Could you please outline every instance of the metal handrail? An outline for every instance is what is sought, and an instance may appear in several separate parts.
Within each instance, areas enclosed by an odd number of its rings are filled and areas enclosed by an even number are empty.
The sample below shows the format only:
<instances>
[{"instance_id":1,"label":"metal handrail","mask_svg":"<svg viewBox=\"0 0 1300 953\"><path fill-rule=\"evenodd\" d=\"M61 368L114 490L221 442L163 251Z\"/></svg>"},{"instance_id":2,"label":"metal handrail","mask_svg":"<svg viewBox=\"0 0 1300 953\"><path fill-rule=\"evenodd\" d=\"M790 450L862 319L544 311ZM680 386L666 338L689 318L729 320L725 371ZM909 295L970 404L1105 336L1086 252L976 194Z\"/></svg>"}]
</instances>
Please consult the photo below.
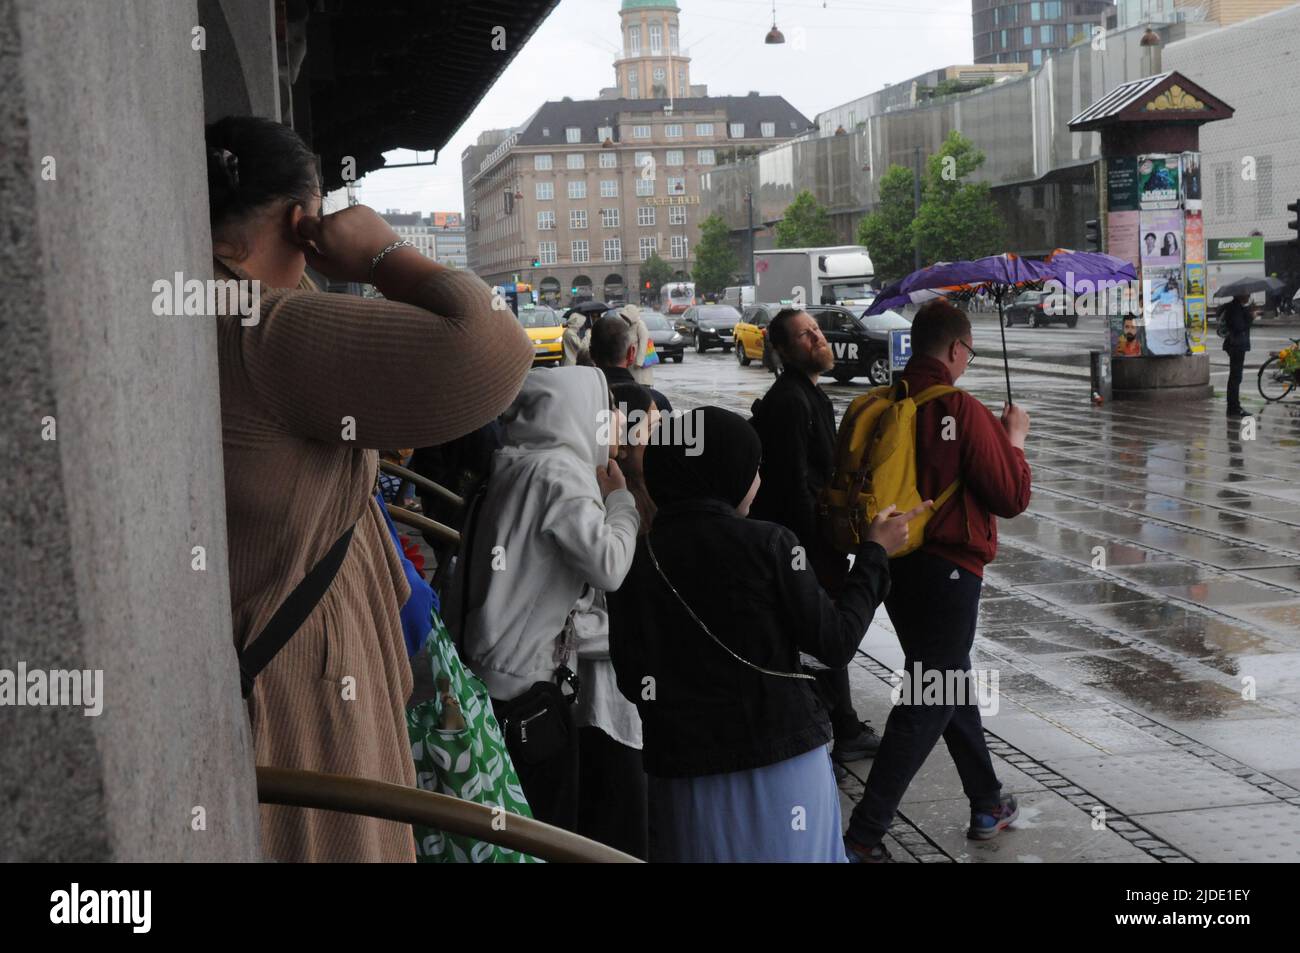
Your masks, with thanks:
<instances>
[{"instance_id":1,"label":"metal handrail","mask_svg":"<svg viewBox=\"0 0 1300 953\"><path fill-rule=\"evenodd\" d=\"M459 532L446 525L414 512L393 504L387 504L388 512L394 521L419 530L449 543L455 546L459 546L461 537Z\"/></svg>"},{"instance_id":2,"label":"metal handrail","mask_svg":"<svg viewBox=\"0 0 1300 953\"><path fill-rule=\"evenodd\" d=\"M506 847L552 862L638 863L638 859L600 843L543 822L438 793L370 779L267 766L256 767L259 803L337 811L433 828Z\"/></svg>"},{"instance_id":3,"label":"metal handrail","mask_svg":"<svg viewBox=\"0 0 1300 953\"><path fill-rule=\"evenodd\" d=\"M458 507L464 507L464 499L460 495L428 478L396 463L380 460L380 468L383 472L399 477L412 483L418 488L438 496Z\"/></svg>"}]
</instances>

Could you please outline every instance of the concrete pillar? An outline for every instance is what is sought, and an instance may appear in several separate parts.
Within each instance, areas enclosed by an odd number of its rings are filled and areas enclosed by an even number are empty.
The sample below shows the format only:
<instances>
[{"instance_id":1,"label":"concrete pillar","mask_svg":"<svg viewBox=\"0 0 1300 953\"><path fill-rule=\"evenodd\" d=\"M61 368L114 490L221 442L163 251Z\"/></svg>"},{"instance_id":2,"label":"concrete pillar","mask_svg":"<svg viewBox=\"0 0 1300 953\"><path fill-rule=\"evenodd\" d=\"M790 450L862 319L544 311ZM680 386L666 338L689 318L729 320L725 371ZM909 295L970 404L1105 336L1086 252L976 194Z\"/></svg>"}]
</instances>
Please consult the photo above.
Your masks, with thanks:
<instances>
[{"instance_id":1,"label":"concrete pillar","mask_svg":"<svg viewBox=\"0 0 1300 953\"><path fill-rule=\"evenodd\" d=\"M155 317L153 282L174 276L211 278L202 132L204 105L200 53L191 48L192 29L199 23L195 0L0 0L0 333L0 538L0 668L103 670L103 714L87 718L78 707L0 707L0 860L251 860L260 857L251 741L232 649L214 325L207 317ZM42 439L44 418L55 418L57 440ZM205 547L206 570L192 569L195 546Z\"/></svg>"}]
</instances>

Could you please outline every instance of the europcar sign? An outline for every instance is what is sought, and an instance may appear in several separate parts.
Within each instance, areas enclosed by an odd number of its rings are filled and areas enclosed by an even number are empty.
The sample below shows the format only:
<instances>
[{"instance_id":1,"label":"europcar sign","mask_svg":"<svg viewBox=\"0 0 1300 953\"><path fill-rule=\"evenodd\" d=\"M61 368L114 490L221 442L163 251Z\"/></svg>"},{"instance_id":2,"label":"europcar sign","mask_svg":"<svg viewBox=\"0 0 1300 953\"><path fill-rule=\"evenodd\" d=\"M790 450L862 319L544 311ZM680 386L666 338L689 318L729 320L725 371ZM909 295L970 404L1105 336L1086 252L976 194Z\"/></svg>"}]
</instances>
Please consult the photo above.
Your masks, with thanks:
<instances>
[{"instance_id":1,"label":"europcar sign","mask_svg":"<svg viewBox=\"0 0 1300 953\"><path fill-rule=\"evenodd\" d=\"M1261 235L1252 237L1208 239L1207 246L1207 259L1211 262L1263 261L1265 257L1264 250L1264 239Z\"/></svg>"}]
</instances>

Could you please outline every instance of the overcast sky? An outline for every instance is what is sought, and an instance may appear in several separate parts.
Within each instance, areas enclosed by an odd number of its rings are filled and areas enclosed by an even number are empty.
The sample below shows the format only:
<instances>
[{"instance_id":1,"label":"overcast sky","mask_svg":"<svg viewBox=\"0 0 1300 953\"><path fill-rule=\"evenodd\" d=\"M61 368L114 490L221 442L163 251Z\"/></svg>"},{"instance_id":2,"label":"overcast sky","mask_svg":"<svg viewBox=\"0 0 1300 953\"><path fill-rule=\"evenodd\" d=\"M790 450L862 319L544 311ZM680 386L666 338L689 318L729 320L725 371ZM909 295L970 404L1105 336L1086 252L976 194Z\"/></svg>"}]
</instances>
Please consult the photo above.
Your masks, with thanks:
<instances>
[{"instance_id":1,"label":"overcast sky","mask_svg":"<svg viewBox=\"0 0 1300 953\"><path fill-rule=\"evenodd\" d=\"M767 47L762 41L772 22L772 0L678 0L682 52L691 57L691 83L706 84L711 95L742 95L751 90L783 96L810 119L825 109L934 68L972 61L970 0L776 0L776 21L788 42ZM436 166L370 173L358 182L358 200L380 210L391 208L407 211L464 211L459 155L483 130L519 125L545 100L596 98L600 88L614 85L613 63L619 51L619 0L561 0L441 153ZM427 64L430 96L438 96L438 63ZM389 153L389 162L413 161L414 152ZM434 154L426 151L418 157L427 162Z\"/></svg>"}]
</instances>

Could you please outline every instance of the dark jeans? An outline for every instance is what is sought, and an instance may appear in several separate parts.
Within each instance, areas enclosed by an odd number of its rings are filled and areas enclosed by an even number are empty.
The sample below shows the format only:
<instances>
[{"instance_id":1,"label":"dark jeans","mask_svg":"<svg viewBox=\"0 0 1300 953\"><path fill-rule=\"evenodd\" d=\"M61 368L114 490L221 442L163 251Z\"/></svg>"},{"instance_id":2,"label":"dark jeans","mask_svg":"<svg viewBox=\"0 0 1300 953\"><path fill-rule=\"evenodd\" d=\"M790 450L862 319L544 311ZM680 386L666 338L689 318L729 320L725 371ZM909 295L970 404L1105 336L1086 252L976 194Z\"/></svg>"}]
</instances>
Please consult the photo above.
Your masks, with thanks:
<instances>
[{"instance_id":1,"label":"dark jeans","mask_svg":"<svg viewBox=\"0 0 1300 953\"><path fill-rule=\"evenodd\" d=\"M936 704L905 704L907 696L892 708L860 802L853 812L847 834L854 840L868 847L879 844L913 778L942 736L954 761L972 809L988 809L998 805L1001 787L994 771L984 737L977 703L957 704L946 695ZM945 560L921 551L891 562L891 591L885 604L905 653L905 671L910 676L918 664L924 672L969 671L982 580Z\"/></svg>"},{"instance_id":2,"label":"dark jeans","mask_svg":"<svg viewBox=\"0 0 1300 953\"><path fill-rule=\"evenodd\" d=\"M569 721L569 745L549 759L536 764L525 763L519 756L519 752L507 742L508 750L534 818L555 826L574 832L578 830L579 786L579 733L572 705L565 705L563 710ZM499 707L501 703L494 701L494 707Z\"/></svg>"},{"instance_id":3,"label":"dark jeans","mask_svg":"<svg viewBox=\"0 0 1300 953\"><path fill-rule=\"evenodd\" d=\"M647 782L640 751L617 742L599 728L584 725L580 730L578 833L589 838L644 860L648 855Z\"/></svg>"},{"instance_id":4,"label":"dark jeans","mask_svg":"<svg viewBox=\"0 0 1300 953\"><path fill-rule=\"evenodd\" d=\"M1230 359L1230 368L1227 386L1227 394L1228 410L1235 410L1241 407L1240 403L1239 392L1244 370L1245 351L1233 349L1227 352Z\"/></svg>"}]
</instances>

